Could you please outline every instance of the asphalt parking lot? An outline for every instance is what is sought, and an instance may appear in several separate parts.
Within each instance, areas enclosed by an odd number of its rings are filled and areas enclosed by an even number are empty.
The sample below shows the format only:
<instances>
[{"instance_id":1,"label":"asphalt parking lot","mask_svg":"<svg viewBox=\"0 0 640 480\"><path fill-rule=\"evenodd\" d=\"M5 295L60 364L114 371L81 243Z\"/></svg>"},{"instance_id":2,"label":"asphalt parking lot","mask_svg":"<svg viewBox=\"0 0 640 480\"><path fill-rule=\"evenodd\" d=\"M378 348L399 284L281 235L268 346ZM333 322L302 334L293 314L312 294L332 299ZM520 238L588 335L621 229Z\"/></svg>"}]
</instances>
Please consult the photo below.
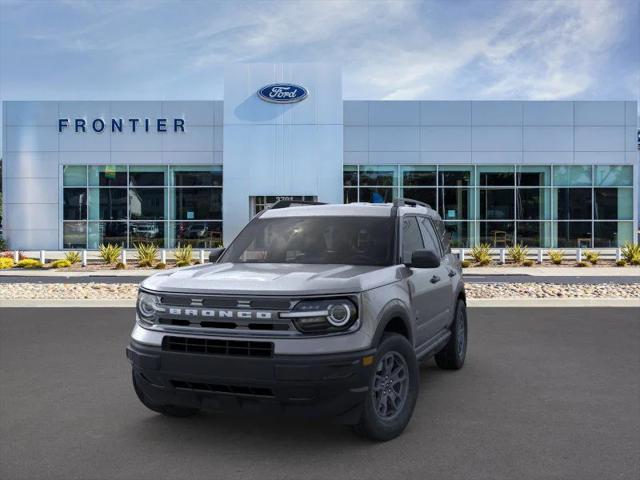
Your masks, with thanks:
<instances>
[{"instance_id":1,"label":"asphalt parking lot","mask_svg":"<svg viewBox=\"0 0 640 480\"><path fill-rule=\"evenodd\" d=\"M425 479L429 478L490 479L640 479L640 309L584 308L477 308L470 311L470 343L466 367L458 372L442 372L430 361L421 367L421 394L411 423L402 437L385 444L368 443L352 435L348 429L331 423L207 414L187 419L166 418L146 410L138 401L130 385L129 366L123 354L134 315L131 309L0 308L0 478L7 479L205 479L357 479Z\"/></svg>"}]
</instances>

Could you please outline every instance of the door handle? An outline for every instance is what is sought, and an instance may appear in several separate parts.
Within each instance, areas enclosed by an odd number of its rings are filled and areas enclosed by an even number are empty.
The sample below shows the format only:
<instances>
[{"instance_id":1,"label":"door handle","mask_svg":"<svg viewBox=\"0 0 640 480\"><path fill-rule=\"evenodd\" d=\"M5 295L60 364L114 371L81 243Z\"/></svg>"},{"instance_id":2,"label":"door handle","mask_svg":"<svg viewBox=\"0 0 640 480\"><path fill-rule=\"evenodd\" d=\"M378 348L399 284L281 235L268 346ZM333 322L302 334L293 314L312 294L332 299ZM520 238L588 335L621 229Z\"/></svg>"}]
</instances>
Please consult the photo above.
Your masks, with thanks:
<instances>
[{"instance_id":1,"label":"door handle","mask_svg":"<svg viewBox=\"0 0 640 480\"><path fill-rule=\"evenodd\" d=\"M441 280L439 276L435 275L433 275L430 280L431 283L434 284L440 281Z\"/></svg>"},{"instance_id":2,"label":"door handle","mask_svg":"<svg viewBox=\"0 0 640 480\"><path fill-rule=\"evenodd\" d=\"M449 277L453 277L456 276L457 272L455 270L451 269L448 270L448 275Z\"/></svg>"}]
</instances>

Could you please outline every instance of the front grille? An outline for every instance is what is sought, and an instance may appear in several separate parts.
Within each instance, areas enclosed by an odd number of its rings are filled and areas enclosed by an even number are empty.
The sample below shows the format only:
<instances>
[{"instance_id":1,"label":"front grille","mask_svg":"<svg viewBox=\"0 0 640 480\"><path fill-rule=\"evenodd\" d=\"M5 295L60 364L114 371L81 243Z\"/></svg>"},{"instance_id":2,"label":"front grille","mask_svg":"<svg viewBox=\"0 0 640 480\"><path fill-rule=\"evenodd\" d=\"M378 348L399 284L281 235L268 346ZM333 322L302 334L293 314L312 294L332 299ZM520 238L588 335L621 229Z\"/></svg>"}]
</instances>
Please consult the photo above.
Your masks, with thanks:
<instances>
[{"instance_id":1,"label":"front grille","mask_svg":"<svg viewBox=\"0 0 640 480\"><path fill-rule=\"evenodd\" d=\"M265 387L257 386L237 385L214 384L176 380L171 380L171 383L174 388L180 389L200 391L235 395L250 396L269 397L273 398L274 396L272 389Z\"/></svg>"},{"instance_id":2,"label":"front grille","mask_svg":"<svg viewBox=\"0 0 640 480\"><path fill-rule=\"evenodd\" d=\"M168 351L199 354L236 356L251 357L271 357L273 354L273 342L247 341L242 341L218 339L195 338L171 336L167 336L163 338L162 346L163 350Z\"/></svg>"}]
</instances>

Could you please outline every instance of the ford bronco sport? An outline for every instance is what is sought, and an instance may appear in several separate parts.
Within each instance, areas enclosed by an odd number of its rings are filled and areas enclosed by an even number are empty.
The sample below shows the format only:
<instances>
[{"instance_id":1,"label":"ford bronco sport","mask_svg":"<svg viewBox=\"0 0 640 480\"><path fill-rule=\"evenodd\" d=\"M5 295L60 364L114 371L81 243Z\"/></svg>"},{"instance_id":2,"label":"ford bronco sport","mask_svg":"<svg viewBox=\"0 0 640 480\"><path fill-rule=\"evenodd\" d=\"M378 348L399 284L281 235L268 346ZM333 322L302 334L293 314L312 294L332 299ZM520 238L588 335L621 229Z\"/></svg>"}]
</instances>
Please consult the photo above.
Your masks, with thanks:
<instances>
[{"instance_id":1,"label":"ford bronco sport","mask_svg":"<svg viewBox=\"0 0 640 480\"><path fill-rule=\"evenodd\" d=\"M331 205L281 201L254 217L227 248L211 251L211 263L153 275L140 284L136 322L126 354L132 365L133 386L141 402L153 411L172 416L190 416L202 409L224 410L237 408L263 412L335 417L369 439L384 441L398 436L408 424L418 397L419 385L418 361L434 356L438 366L444 369L461 369L466 356L467 326L464 288L459 260L451 254L443 222L434 210L414 200L398 199L392 204L363 204Z\"/></svg>"}]
</instances>

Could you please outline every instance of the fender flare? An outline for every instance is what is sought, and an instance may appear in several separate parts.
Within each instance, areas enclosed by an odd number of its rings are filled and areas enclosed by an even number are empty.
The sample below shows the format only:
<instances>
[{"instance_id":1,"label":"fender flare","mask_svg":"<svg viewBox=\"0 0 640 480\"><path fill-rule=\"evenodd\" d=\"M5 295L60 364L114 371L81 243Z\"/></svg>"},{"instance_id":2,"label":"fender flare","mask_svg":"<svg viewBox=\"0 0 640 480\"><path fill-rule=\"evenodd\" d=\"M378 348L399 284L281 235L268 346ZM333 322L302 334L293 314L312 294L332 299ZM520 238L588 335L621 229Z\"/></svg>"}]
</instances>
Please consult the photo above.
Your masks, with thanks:
<instances>
[{"instance_id":1,"label":"fender flare","mask_svg":"<svg viewBox=\"0 0 640 480\"><path fill-rule=\"evenodd\" d=\"M401 319L408 333L408 340L413 346L415 333L413 324L410 319L411 318L409 309L404 303L398 300L392 300L384 306L378 317L377 326L372 341L372 347L377 346L381 340L385 330L390 321L396 318Z\"/></svg>"}]
</instances>

